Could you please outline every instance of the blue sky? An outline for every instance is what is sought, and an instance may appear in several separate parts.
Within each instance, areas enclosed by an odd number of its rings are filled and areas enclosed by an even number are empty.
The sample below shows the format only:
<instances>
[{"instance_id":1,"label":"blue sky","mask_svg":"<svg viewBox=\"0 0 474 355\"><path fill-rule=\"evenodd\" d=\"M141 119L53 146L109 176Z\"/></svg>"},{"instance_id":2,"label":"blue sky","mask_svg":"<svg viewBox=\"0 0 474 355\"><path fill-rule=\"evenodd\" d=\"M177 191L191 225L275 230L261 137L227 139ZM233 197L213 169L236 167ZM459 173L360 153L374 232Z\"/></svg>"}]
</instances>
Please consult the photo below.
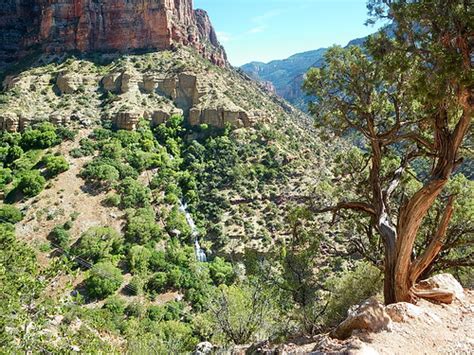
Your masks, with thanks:
<instances>
[{"instance_id":1,"label":"blue sky","mask_svg":"<svg viewBox=\"0 0 474 355\"><path fill-rule=\"evenodd\" d=\"M368 35L376 31L374 27L363 25L367 17L366 0L194 0L194 7L203 9L207 11L222 43L225 47L231 63L236 66L252 61L261 61L266 62L276 59L282 59L296 53L326 47L335 44L346 45L350 40Z\"/></svg>"}]
</instances>

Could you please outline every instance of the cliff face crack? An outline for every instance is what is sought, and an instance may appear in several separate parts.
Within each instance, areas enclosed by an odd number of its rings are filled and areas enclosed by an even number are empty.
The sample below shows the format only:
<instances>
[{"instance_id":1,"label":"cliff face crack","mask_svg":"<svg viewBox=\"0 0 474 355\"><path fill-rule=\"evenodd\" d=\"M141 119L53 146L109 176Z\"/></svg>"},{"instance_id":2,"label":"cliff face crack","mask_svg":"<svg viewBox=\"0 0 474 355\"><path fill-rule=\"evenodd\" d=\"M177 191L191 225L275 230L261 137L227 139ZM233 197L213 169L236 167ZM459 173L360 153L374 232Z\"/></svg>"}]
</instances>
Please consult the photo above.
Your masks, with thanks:
<instances>
[{"instance_id":1,"label":"cliff face crack","mask_svg":"<svg viewBox=\"0 0 474 355\"><path fill-rule=\"evenodd\" d=\"M141 49L162 50L171 48L177 44L193 47L203 56L219 66L225 66L227 62L225 51L218 41L206 12L202 10L193 10L192 0L164 0L160 1L152 0L131 1L127 0L113 0L105 2L94 0L65 0L53 4L48 0L17 0L18 6L10 6L0 13L0 70L6 63L16 61L32 52L34 45L38 45L45 53L59 53L71 51L88 52L98 51L103 52L113 51L124 52ZM26 19L32 24L28 30L24 25Z\"/></svg>"}]
</instances>

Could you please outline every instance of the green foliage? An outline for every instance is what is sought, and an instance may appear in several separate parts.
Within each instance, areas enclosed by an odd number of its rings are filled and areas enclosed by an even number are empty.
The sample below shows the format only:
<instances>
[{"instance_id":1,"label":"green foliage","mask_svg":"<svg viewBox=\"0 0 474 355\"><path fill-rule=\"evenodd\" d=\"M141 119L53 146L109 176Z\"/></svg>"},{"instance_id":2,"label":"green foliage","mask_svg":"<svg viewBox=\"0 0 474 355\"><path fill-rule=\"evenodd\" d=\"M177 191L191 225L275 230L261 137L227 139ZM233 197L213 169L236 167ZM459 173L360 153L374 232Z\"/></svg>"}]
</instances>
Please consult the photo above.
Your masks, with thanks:
<instances>
[{"instance_id":1,"label":"green foliage","mask_svg":"<svg viewBox=\"0 0 474 355\"><path fill-rule=\"evenodd\" d=\"M55 244L61 247L62 248L67 248L69 244L70 238L70 234L67 229L63 226L57 226L55 227L54 227L49 236L50 240Z\"/></svg>"},{"instance_id":2,"label":"green foliage","mask_svg":"<svg viewBox=\"0 0 474 355\"><path fill-rule=\"evenodd\" d=\"M120 270L111 263L109 262L100 262L95 265L90 271L89 277L85 281L85 285L87 289L89 297L95 297L101 299L106 297L115 293L121 285L123 281L123 277Z\"/></svg>"},{"instance_id":3,"label":"green foliage","mask_svg":"<svg viewBox=\"0 0 474 355\"><path fill-rule=\"evenodd\" d=\"M104 201L104 203L108 206L114 207L118 207L121 203L121 199L120 195L113 193L109 193L111 194L108 194Z\"/></svg>"},{"instance_id":4,"label":"green foliage","mask_svg":"<svg viewBox=\"0 0 474 355\"><path fill-rule=\"evenodd\" d=\"M17 187L17 189L21 192L27 197L33 197L39 194L44 188L46 181L44 177L36 170L28 171L23 173L20 177Z\"/></svg>"},{"instance_id":5,"label":"green foliage","mask_svg":"<svg viewBox=\"0 0 474 355\"><path fill-rule=\"evenodd\" d=\"M162 231L160 227L156 222L154 211L150 208L142 208L144 209L131 210L127 211L127 217L126 215L127 222L125 232L126 239L130 242L143 245L148 243L151 241L159 241L162 237Z\"/></svg>"},{"instance_id":6,"label":"green foliage","mask_svg":"<svg viewBox=\"0 0 474 355\"><path fill-rule=\"evenodd\" d=\"M30 128L25 131L22 135L21 140L21 146L25 149L33 149L38 148L43 149L48 148L60 143L60 139L56 133L56 128L52 124L44 122L36 127L38 128Z\"/></svg>"},{"instance_id":7,"label":"green foliage","mask_svg":"<svg viewBox=\"0 0 474 355\"><path fill-rule=\"evenodd\" d=\"M151 193L150 189L143 185L139 182L127 176L120 184L117 188L117 190L121 195L121 203L124 208L141 208L145 207L149 205L151 201Z\"/></svg>"},{"instance_id":8,"label":"green foliage","mask_svg":"<svg viewBox=\"0 0 474 355\"><path fill-rule=\"evenodd\" d=\"M229 286L220 286L218 292L213 300L210 308L210 312L215 329L215 333L221 333L225 340L237 344L247 344L260 338L267 337L273 323L275 314L273 310L272 299L259 285L247 284L238 286L237 285Z\"/></svg>"},{"instance_id":9,"label":"green foliage","mask_svg":"<svg viewBox=\"0 0 474 355\"><path fill-rule=\"evenodd\" d=\"M362 302L372 296L376 295L382 289L382 275L381 271L368 262L360 262L351 270L346 270L340 273L335 274L329 277L326 281L326 288L330 293L327 307L324 315L324 319L326 326L332 326L336 325L346 317L349 308Z\"/></svg>"},{"instance_id":10,"label":"green foliage","mask_svg":"<svg viewBox=\"0 0 474 355\"><path fill-rule=\"evenodd\" d=\"M87 165L81 173L81 176L87 180L88 182L100 184L107 187L118 180L120 176L119 172L116 167L105 162L99 160L95 160Z\"/></svg>"},{"instance_id":11,"label":"green foliage","mask_svg":"<svg viewBox=\"0 0 474 355\"><path fill-rule=\"evenodd\" d=\"M216 285L225 284L229 284L233 281L235 274L232 265L220 257L216 257L209 265L210 275L212 279Z\"/></svg>"},{"instance_id":12,"label":"green foliage","mask_svg":"<svg viewBox=\"0 0 474 355\"><path fill-rule=\"evenodd\" d=\"M13 206L12 205L0 204L0 223L6 223L15 224L19 222L23 219L23 215L20 210Z\"/></svg>"},{"instance_id":13,"label":"green foliage","mask_svg":"<svg viewBox=\"0 0 474 355\"><path fill-rule=\"evenodd\" d=\"M2 190L5 186L13 181L13 175L11 169L7 168L4 168L0 167L0 190Z\"/></svg>"},{"instance_id":14,"label":"green foliage","mask_svg":"<svg viewBox=\"0 0 474 355\"><path fill-rule=\"evenodd\" d=\"M64 156L50 155L45 155L42 161L47 171L48 176L53 177L57 176L58 175L63 172L67 171L69 168L69 164L67 160L66 160Z\"/></svg>"},{"instance_id":15,"label":"green foliage","mask_svg":"<svg viewBox=\"0 0 474 355\"><path fill-rule=\"evenodd\" d=\"M126 302L121 298L117 296L111 296L106 299L103 307L113 313L117 315L123 315L125 311L126 307Z\"/></svg>"},{"instance_id":16,"label":"green foliage","mask_svg":"<svg viewBox=\"0 0 474 355\"><path fill-rule=\"evenodd\" d=\"M143 274L147 273L149 261L151 257L151 251L145 247L136 245L130 249L129 254L129 261L130 269L133 274Z\"/></svg>"},{"instance_id":17,"label":"green foliage","mask_svg":"<svg viewBox=\"0 0 474 355\"><path fill-rule=\"evenodd\" d=\"M77 243L73 246L72 251L74 254L93 263L97 262L104 259L109 259L115 255L120 255L122 251L124 241L121 235L111 227L92 227L81 235L81 236Z\"/></svg>"}]
</instances>

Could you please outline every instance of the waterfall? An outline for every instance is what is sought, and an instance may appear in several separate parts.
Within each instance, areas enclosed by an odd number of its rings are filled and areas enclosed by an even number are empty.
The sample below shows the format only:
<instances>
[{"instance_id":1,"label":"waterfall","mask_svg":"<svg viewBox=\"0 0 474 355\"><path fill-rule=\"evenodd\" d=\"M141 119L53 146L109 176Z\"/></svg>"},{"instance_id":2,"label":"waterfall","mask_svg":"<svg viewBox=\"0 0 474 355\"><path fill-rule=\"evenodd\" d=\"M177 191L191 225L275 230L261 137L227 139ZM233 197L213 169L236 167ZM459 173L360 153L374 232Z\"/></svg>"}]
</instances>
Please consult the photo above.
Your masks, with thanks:
<instances>
[{"instance_id":1,"label":"waterfall","mask_svg":"<svg viewBox=\"0 0 474 355\"><path fill-rule=\"evenodd\" d=\"M188 224L191 229L191 234L194 240L194 245L196 257L198 261L203 262L207 262L207 257L204 251L200 246L198 237L199 233L196 226L194 221L190 213L189 213L187 204L181 200L179 201L180 205L179 209L185 216L186 220Z\"/></svg>"}]
</instances>

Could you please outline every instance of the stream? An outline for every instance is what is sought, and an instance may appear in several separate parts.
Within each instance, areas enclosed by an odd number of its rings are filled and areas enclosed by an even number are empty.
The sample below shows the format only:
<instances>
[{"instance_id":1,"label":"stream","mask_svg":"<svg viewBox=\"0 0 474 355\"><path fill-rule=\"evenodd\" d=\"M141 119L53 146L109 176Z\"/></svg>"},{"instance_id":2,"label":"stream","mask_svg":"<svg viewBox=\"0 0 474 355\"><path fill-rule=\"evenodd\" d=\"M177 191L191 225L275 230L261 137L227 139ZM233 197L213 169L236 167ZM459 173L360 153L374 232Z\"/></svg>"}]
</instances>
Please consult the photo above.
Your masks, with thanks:
<instances>
[{"instance_id":1,"label":"stream","mask_svg":"<svg viewBox=\"0 0 474 355\"><path fill-rule=\"evenodd\" d=\"M186 220L188 224L191 229L191 234L194 241L194 246L196 257L199 262L207 262L207 258L206 254L202 248L200 247L199 240L199 233L196 226L194 221L190 213L189 213L187 204L181 200L180 201L179 200L180 204L179 210L183 213L184 213Z\"/></svg>"}]
</instances>

